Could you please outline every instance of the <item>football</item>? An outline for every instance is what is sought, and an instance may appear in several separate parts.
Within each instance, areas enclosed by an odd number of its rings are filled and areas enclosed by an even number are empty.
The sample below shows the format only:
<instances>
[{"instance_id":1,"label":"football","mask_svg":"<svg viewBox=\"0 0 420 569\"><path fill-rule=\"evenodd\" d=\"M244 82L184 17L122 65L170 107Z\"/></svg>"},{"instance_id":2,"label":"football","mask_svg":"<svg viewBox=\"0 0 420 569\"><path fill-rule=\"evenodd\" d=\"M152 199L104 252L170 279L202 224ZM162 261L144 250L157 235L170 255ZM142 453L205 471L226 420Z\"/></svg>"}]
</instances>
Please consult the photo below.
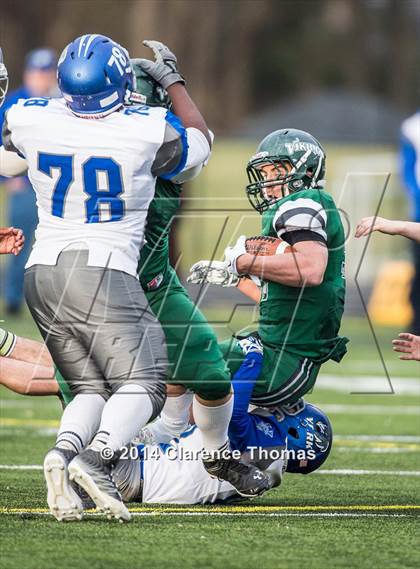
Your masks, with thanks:
<instances>
[{"instance_id":1,"label":"football","mask_svg":"<svg viewBox=\"0 0 420 569\"><path fill-rule=\"evenodd\" d=\"M286 253L292 253L294 248L281 238L277 238L269 236L254 236L246 239L245 245L247 252L253 255L264 256Z\"/></svg>"}]
</instances>

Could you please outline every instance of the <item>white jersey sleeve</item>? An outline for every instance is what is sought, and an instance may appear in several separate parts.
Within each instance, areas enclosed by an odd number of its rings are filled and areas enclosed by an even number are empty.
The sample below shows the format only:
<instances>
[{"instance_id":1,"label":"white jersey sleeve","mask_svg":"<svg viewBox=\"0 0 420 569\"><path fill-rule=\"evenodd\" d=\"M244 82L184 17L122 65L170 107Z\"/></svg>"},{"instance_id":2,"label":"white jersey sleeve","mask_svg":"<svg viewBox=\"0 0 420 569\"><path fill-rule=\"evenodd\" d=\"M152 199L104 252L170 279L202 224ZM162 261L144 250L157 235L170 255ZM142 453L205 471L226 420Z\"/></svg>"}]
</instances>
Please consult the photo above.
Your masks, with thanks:
<instances>
[{"instance_id":1,"label":"white jersey sleeve","mask_svg":"<svg viewBox=\"0 0 420 569\"><path fill-rule=\"evenodd\" d=\"M54 265L61 251L69 247L89 249L89 265L109 267L135 275L139 253L143 240L147 210L154 195L156 176L152 169L157 154L163 143L168 122L166 109L143 106L126 107L101 119L83 119L72 114L61 99L46 99L39 98L19 101L8 110L6 119L7 123L6 150L17 152L27 160L29 177L36 194L39 222L35 237L35 243L26 267L36 264Z\"/></svg>"},{"instance_id":2,"label":"white jersey sleeve","mask_svg":"<svg viewBox=\"0 0 420 569\"><path fill-rule=\"evenodd\" d=\"M206 138L202 132L195 128L189 127L187 130L188 154L186 162L183 170L171 178L173 182L180 184L191 180L200 174L201 170L207 163L210 157L210 146Z\"/></svg>"}]
</instances>

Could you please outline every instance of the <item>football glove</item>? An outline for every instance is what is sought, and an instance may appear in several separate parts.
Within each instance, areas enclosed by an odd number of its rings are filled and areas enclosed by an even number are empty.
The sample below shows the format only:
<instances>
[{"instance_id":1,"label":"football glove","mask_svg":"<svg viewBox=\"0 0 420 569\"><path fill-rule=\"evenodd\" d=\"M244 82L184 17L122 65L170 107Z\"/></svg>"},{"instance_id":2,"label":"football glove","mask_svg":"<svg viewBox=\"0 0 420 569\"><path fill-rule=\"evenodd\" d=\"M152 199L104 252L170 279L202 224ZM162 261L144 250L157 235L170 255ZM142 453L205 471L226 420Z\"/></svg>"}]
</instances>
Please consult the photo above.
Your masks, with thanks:
<instances>
[{"instance_id":1,"label":"football glove","mask_svg":"<svg viewBox=\"0 0 420 569\"><path fill-rule=\"evenodd\" d=\"M151 40L143 40L143 45L152 49L154 56L154 62L147 59L140 59L136 60L137 64L157 82L165 89L167 89L175 83L180 83L185 84L185 80L179 72L177 66L177 59L173 52L165 45L159 41Z\"/></svg>"},{"instance_id":2,"label":"football glove","mask_svg":"<svg viewBox=\"0 0 420 569\"><path fill-rule=\"evenodd\" d=\"M257 332L248 336L244 338L238 339L238 344L242 350L245 356L253 352L263 354L263 346L260 338Z\"/></svg>"},{"instance_id":3,"label":"football glove","mask_svg":"<svg viewBox=\"0 0 420 569\"><path fill-rule=\"evenodd\" d=\"M194 264L190 269L190 273L187 279L187 283L198 284L209 284L218 285L224 287L236 287L239 281L239 277L231 273L225 262L217 261L202 260Z\"/></svg>"},{"instance_id":4,"label":"football glove","mask_svg":"<svg viewBox=\"0 0 420 569\"><path fill-rule=\"evenodd\" d=\"M246 248L246 237L243 235L238 238L236 244L232 247L227 247L224 252L225 257L224 260L225 265L228 267L229 271L235 275L239 275L236 264L238 258L242 255L247 253Z\"/></svg>"}]
</instances>

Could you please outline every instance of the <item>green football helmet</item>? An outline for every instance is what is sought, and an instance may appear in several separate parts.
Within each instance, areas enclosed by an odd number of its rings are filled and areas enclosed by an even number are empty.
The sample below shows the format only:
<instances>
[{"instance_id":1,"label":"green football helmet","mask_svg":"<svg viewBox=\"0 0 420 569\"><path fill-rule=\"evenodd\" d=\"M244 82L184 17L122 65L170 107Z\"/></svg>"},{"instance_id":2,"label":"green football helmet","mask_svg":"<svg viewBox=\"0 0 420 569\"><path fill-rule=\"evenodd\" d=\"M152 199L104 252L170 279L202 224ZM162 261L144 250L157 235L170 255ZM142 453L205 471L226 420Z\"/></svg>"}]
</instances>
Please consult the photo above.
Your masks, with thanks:
<instances>
[{"instance_id":1,"label":"green football helmet","mask_svg":"<svg viewBox=\"0 0 420 569\"><path fill-rule=\"evenodd\" d=\"M137 59L130 59L135 77L135 91L131 97L131 101L137 103L145 104L149 106L160 106L169 109L171 108L171 100L166 90L161 87L153 78L140 67Z\"/></svg>"},{"instance_id":2,"label":"green football helmet","mask_svg":"<svg viewBox=\"0 0 420 569\"><path fill-rule=\"evenodd\" d=\"M264 189L282 184L287 187L290 193L306 189L323 187L325 171L325 153L319 142L311 135L304 131L286 128L272 132L264 138L258 147L257 152L249 161L247 167L247 172L249 183L246 187L246 192L252 207L261 213L283 197L268 197ZM284 168L290 170L285 176L280 174L276 180L265 180L261 172L261 166L271 164L276 167L280 165Z\"/></svg>"}]
</instances>

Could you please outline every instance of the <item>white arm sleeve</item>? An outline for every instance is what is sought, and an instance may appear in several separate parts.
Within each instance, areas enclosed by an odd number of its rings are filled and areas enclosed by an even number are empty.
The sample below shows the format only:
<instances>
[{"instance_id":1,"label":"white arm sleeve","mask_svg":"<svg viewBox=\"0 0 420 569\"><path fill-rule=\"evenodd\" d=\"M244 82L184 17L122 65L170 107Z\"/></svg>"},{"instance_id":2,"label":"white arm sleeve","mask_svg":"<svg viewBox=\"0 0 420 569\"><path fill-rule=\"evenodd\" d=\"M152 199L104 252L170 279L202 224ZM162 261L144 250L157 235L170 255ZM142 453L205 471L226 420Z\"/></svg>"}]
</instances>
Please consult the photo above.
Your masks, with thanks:
<instances>
[{"instance_id":1,"label":"white arm sleeve","mask_svg":"<svg viewBox=\"0 0 420 569\"><path fill-rule=\"evenodd\" d=\"M18 155L17 153L5 150L5 149L2 145L0 148L0 175L3 176L10 177L24 174L28 168L26 160Z\"/></svg>"},{"instance_id":2,"label":"white arm sleeve","mask_svg":"<svg viewBox=\"0 0 420 569\"><path fill-rule=\"evenodd\" d=\"M199 130L193 127L189 127L186 129L188 145L188 154L186 164L182 171L175 175L172 181L180 184L193 179L199 174L210 158L211 152L210 146L204 134ZM213 132L209 131L212 141L214 140Z\"/></svg>"}]
</instances>

